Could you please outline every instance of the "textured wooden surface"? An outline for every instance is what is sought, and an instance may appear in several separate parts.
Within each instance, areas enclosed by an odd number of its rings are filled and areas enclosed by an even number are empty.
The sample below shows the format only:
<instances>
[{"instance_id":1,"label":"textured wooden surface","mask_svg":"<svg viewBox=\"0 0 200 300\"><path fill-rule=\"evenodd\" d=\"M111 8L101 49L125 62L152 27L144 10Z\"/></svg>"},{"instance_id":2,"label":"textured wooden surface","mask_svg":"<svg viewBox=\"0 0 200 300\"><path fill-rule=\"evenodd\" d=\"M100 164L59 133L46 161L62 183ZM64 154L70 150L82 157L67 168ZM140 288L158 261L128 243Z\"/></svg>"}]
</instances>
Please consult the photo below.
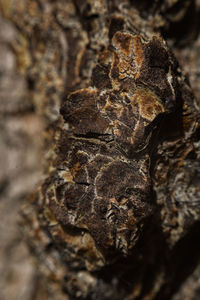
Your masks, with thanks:
<instances>
[{"instance_id":1,"label":"textured wooden surface","mask_svg":"<svg viewBox=\"0 0 200 300\"><path fill-rule=\"evenodd\" d=\"M72 1L0 1L1 7L5 19L1 19L0 41L1 71L0 87L1 105L1 165L3 171L0 175L2 206L1 240L2 272L0 298L8 300L23 299L193 299L199 298L199 240L200 194L199 95L199 2L189 1ZM17 226L19 208L23 202L27 203L22 211L21 227ZM31 256L27 250L25 244L29 246ZM176 54L179 64L171 50ZM170 47L163 40L163 35Z\"/></svg>"}]
</instances>

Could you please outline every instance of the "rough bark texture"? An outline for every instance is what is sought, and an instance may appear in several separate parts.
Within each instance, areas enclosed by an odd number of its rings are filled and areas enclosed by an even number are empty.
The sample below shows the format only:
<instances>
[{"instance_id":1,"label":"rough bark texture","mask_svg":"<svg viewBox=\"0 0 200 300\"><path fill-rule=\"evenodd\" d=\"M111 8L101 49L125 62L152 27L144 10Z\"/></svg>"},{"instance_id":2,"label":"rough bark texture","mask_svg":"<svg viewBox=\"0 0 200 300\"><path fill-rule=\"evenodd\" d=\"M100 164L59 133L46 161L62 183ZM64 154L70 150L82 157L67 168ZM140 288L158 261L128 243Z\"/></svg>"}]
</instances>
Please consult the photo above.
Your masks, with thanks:
<instances>
[{"instance_id":1,"label":"rough bark texture","mask_svg":"<svg viewBox=\"0 0 200 300\"><path fill-rule=\"evenodd\" d=\"M191 0L155 1L61 0L57 1L41 0L6 1L0 0L3 15L12 25L2 19L2 25L10 27L1 31L0 38L2 42L0 53L2 57L1 96L2 128L5 134L1 138L1 153L7 160L2 159L2 165L8 171L0 176L1 187L0 196L12 203L20 203L30 194L22 211L21 229L23 237L36 260L38 270L34 270L27 253L27 262L23 262L27 269L26 281L22 278L18 287L26 285L27 293L7 296L5 286L11 287L9 280L2 280L2 299L97 299L101 300L116 299L200 299L200 242L199 238L200 222L200 117L199 112L200 96L199 56L200 44L199 25L200 3ZM19 249L9 243L15 239L11 236L5 241L4 252L9 248ZM16 215L12 216L14 207L9 205L8 215L14 228ZM34 183L40 180L38 188L34 190ZM12 259L8 271L12 272Z\"/></svg>"}]
</instances>

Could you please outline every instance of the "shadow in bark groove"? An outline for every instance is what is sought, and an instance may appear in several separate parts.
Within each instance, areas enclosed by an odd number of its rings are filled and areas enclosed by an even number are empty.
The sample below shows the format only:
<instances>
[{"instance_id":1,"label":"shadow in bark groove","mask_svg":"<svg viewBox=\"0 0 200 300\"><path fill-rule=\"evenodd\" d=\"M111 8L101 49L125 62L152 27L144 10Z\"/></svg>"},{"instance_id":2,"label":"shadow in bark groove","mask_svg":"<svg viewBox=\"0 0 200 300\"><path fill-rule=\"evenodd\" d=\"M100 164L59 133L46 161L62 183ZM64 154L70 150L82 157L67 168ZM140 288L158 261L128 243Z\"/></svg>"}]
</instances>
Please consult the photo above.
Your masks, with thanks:
<instances>
[{"instance_id":1,"label":"shadow in bark groove","mask_svg":"<svg viewBox=\"0 0 200 300\"><path fill-rule=\"evenodd\" d=\"M199 235L200 229L200 222L197 222L191 229L186 236L179 241L171 253L169 253L166 264L166 282L160 291L155 299L158 300L162 299L163 300L171 299L171 296L177 291L180 286L188 276L192 273L196 266L200 258L200 240L196 239Z\"/></svg>"}]
</instances>

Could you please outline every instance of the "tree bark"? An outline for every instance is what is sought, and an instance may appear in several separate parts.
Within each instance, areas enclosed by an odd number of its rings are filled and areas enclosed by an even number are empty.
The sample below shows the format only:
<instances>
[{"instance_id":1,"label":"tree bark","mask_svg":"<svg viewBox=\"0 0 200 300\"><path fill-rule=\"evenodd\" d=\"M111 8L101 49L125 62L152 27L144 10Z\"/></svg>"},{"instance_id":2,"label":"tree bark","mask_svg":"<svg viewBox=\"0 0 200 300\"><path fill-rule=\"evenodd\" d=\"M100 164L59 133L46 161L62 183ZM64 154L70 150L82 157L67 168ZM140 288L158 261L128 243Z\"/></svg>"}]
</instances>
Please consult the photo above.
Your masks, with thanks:
<instances>
[{"instance_id":1,"label":"tree bark","mask_svg":"<svg viewBox=\"0 0 200 300\"><path fill-rule=\"evenodd\" d=\"M200 275L199 269L200 249L199 233L200 227L200 135L199 104L200 78L198 73L199 29L199 3L191 0L157 1L117 1L39 0L7 1L1 0L1 6L4 16L16 26L17 38L11 45L16 54L18 71L22 74L27 86L28 106L41 123L39 136L43 138L43 172L45 179L30 196L22 212L21 228L31 252L37 258L39 275L45 283L45 298L50 299L186 299L198 299ZM40 288L34 297L40 299ZM183 65L182 71L177 58ZM190 71L187 76L184 70Z\"/></svg>"}]
</instances>

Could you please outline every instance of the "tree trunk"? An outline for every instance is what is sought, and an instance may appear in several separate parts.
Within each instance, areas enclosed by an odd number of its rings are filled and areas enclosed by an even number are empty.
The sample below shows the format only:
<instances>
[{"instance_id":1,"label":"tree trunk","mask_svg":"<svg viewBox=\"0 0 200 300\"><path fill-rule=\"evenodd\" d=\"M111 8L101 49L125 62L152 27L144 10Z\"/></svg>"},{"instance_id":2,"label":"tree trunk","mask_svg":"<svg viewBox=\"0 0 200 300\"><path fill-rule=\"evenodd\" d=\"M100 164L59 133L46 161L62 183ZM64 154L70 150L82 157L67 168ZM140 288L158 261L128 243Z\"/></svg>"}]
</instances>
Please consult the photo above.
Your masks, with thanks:
<instances>
[{"instance_id":1,"label":"tree trunk","mask_svg":"<svg viewBox=\"0 0 200 300\"><path fill-rule=\"evenodd\" d=\"M57 1L42 0L0 1L4 16L16 26L17 37L11 46L17 57L17 66L27 84L27 98L33 114L41 121L41 130L38 134L43 140L43 172L45 179L31 195L22 212L21 228L31 251L37 259L39 277L46 286L41 293L41 282L37 281L39 287L33 299L127 299L199 299L200 260L200 135L199 106L200 77L198 72L200 39L199 34L199 2L190 0L156 1L61 0ZM192 89L185 71L189 71ZM182 71L177 59L184 65Z\"/></svg>"}]
</instances>

